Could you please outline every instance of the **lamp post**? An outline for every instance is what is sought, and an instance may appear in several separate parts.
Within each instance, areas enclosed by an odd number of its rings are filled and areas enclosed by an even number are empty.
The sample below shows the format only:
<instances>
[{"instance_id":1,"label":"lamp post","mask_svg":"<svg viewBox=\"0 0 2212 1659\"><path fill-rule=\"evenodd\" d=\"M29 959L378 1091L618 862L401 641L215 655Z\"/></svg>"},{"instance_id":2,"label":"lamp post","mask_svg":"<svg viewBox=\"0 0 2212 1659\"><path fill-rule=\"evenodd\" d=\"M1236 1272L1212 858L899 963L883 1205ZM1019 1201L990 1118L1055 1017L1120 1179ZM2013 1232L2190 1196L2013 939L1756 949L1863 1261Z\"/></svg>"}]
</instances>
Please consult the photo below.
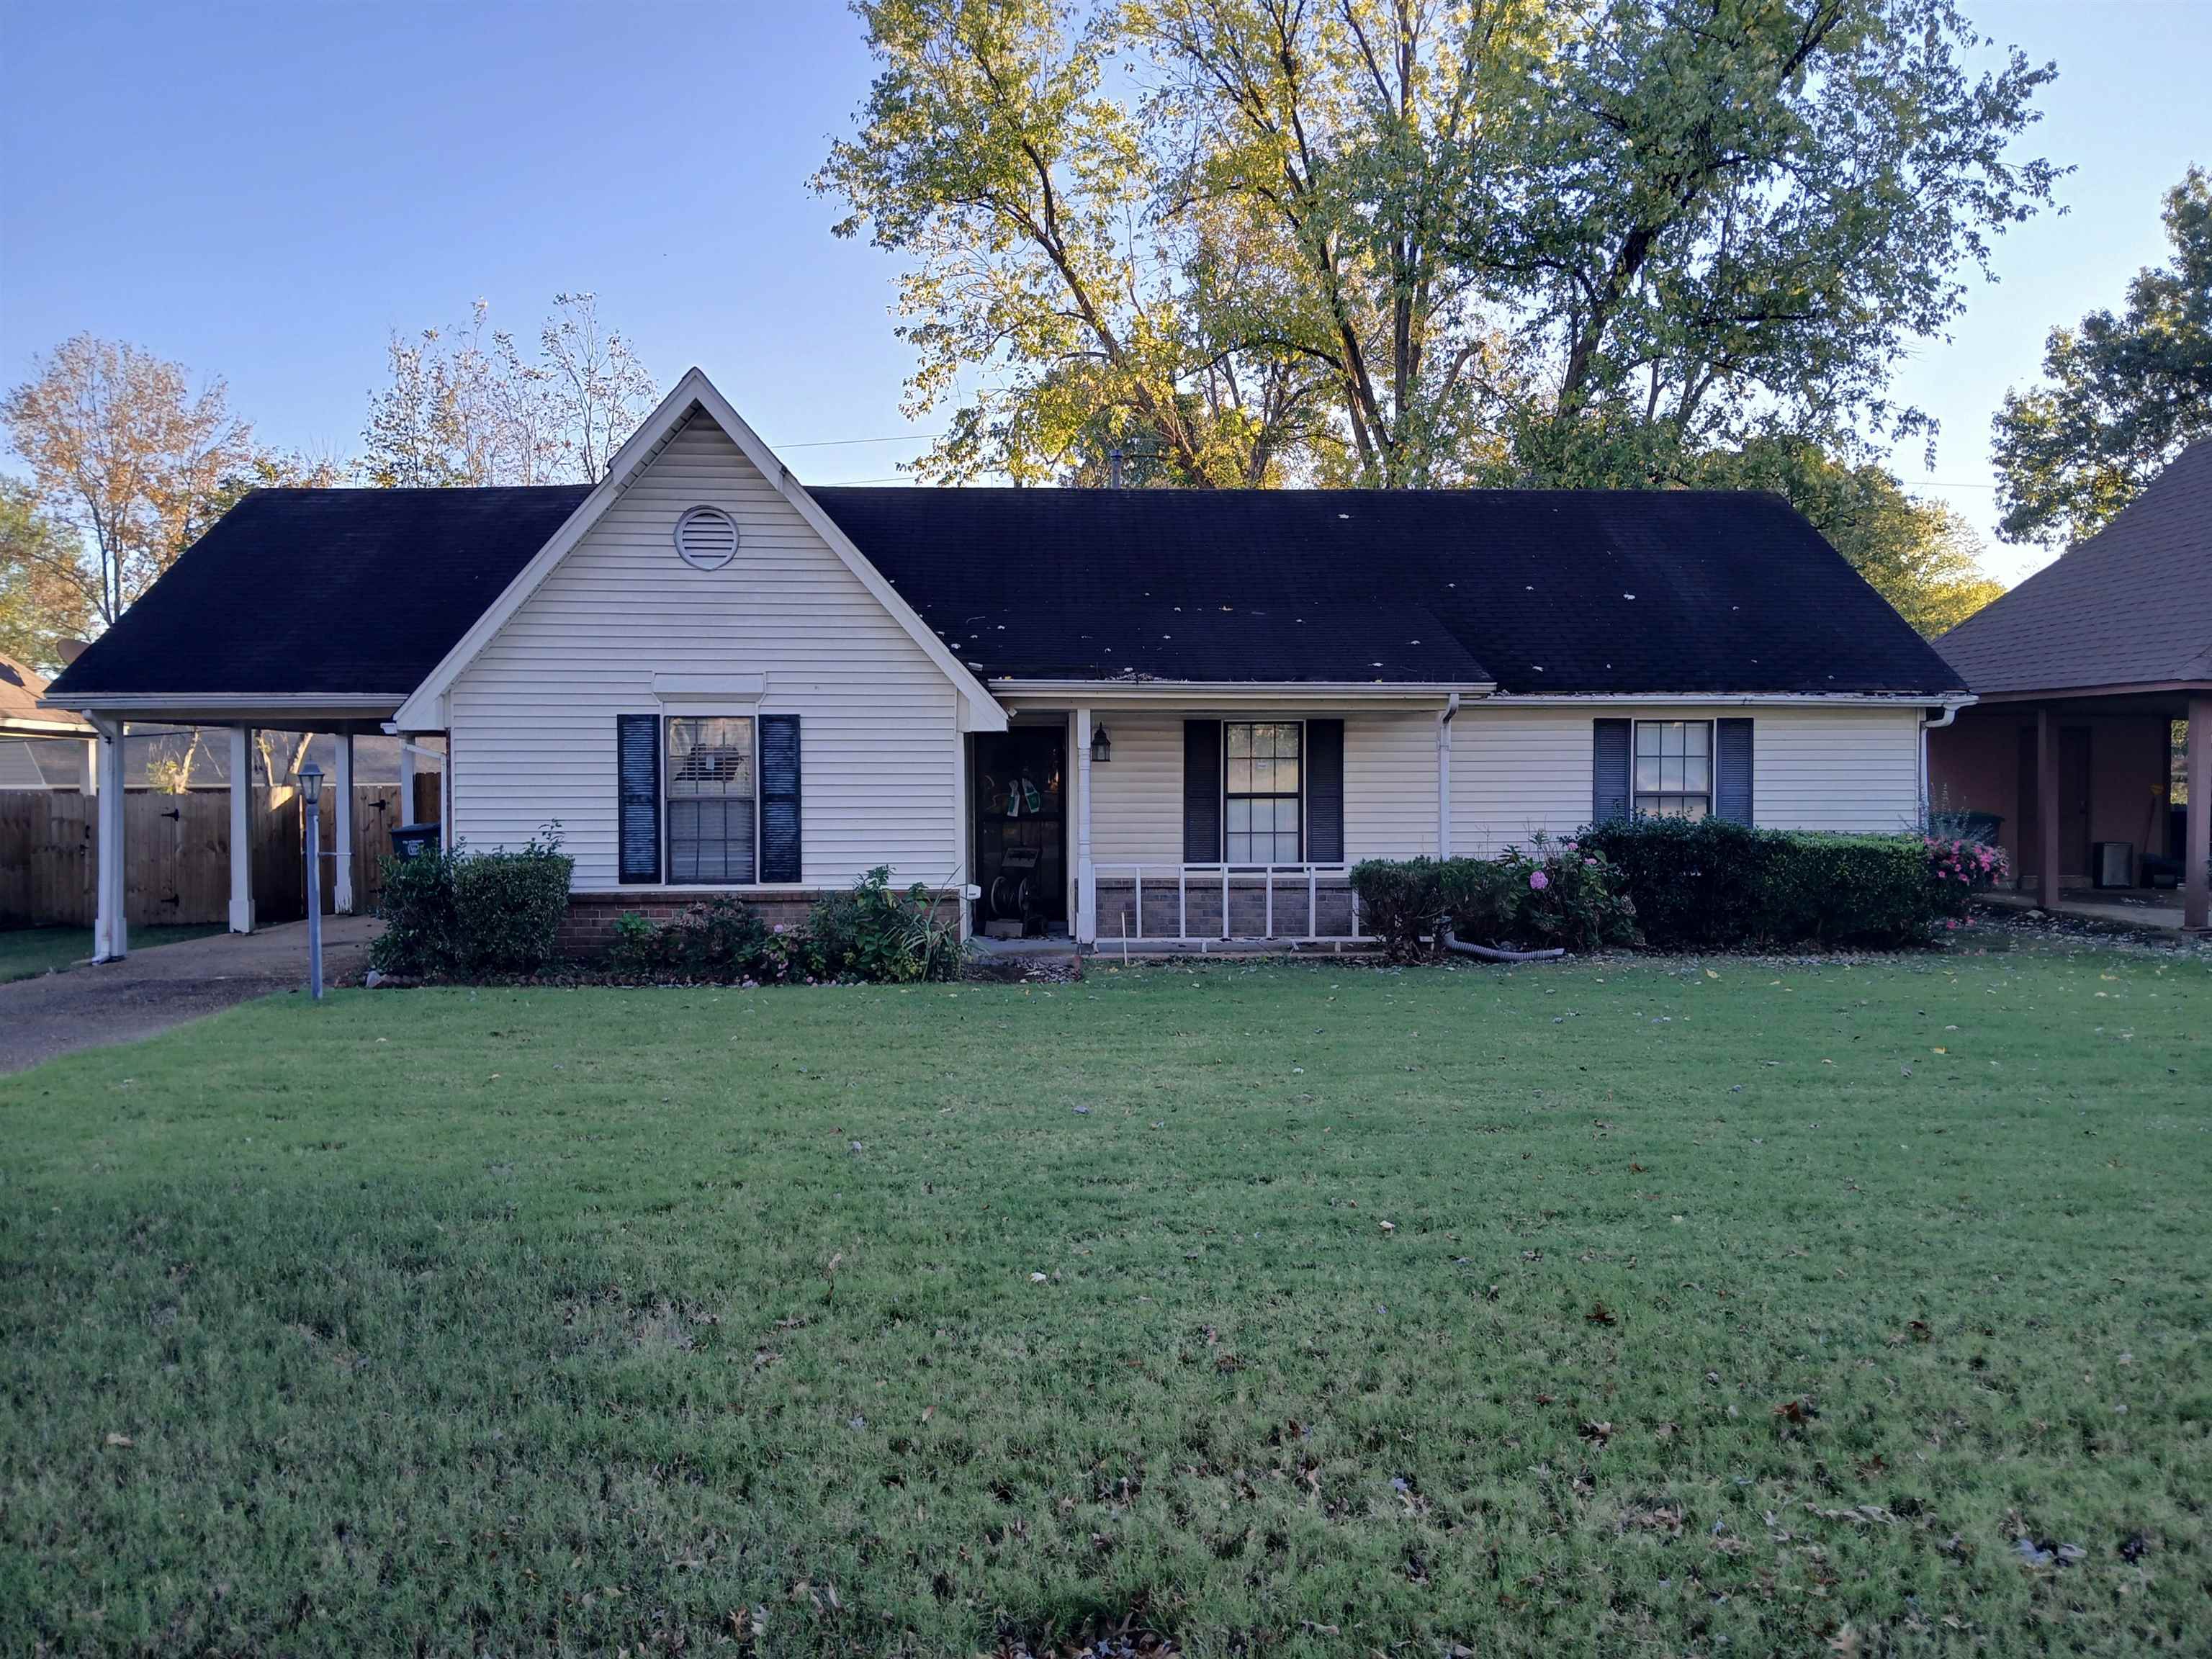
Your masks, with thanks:
<instances>
[{"instance_id":1,"label":"lamp post","mask_svg":"<svg viewBox=\"0 0 2212 1659\"><path fill-rule=\"evenodd\" d=\"M305 810L306 896L312 1000L320 1001L324 992L319 883L320 853L319 807L323 773L311 760L298 774Z\"/></svg>"}]
</instances>

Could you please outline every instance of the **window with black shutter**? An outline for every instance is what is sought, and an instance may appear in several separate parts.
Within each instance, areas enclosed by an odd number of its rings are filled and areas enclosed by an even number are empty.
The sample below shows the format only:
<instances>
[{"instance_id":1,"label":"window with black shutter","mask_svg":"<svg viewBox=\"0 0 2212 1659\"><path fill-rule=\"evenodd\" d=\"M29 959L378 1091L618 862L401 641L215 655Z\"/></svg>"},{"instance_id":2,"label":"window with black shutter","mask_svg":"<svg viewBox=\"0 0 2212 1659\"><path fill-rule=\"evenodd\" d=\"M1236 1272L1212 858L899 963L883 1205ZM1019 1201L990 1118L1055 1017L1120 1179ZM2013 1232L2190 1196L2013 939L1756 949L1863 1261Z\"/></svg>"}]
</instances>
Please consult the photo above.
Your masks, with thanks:
<instances>
[{"instance_id":1,"label":"window with black shutter","mask_svg":"<svg viewBox=\"0 0 2212 1659\"><path fill-rule=\"evenodd\" d=\"M624 884L655 884L660 879L660 821L659 719L658 715L617 715L618 832L618 880Z\"/></svg>"}]
</instances>

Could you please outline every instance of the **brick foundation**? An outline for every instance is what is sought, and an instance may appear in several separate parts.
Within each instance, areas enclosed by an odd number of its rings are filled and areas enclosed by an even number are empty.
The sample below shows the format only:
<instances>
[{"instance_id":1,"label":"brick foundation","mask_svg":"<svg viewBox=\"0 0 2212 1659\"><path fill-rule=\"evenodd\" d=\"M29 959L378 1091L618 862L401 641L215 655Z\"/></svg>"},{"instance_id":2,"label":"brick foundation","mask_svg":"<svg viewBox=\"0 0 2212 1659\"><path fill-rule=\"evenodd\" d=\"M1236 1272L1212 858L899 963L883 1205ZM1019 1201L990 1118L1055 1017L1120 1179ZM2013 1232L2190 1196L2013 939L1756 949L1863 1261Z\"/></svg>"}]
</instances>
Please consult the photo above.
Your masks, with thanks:
<instances>
[{"instance_id":1,"label":"brick foundation","mask_svg":"<svg viewBox=\"0 0 2212 1659\"><path fill-rule=\"evenodd\" d=\"M602 953L613 939L617 921L623 914L635 912L660 925L672 921L689 908L720 896L710 890L641 886L613 892L573 892L559 932L557 949L563 957L586 959ZM837 889L790 888L737 894L769 927L801 927L816 901ZM939 895L938 908L949 916L958 900L950 892Z\"/></svg>"}]
</instances>

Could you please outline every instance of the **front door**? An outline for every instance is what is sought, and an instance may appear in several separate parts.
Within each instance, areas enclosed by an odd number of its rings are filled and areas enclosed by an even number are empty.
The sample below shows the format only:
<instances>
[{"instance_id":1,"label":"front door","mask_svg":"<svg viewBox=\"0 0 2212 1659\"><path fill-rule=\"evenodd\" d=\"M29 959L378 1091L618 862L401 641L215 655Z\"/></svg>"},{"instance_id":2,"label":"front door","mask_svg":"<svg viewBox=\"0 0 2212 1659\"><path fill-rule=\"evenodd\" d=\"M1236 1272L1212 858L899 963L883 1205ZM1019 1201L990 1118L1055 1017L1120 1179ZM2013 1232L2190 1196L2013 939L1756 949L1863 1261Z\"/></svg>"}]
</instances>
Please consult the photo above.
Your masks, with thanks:
<instances>
[{"instance_id":1,"label":"front door","mask_svg":"<svg viewBox=\"0 0 2212 1659\"><path fill-rule=\"evenodd\" d=\"M1067 870L1066 841L1066 732L1063 726L1013 726L1005 732L975 734L969 763L974 878L981 895L974 903L973 930L1004 937L1063 934L1067 931Z\"/></svg>"}]
</instances>

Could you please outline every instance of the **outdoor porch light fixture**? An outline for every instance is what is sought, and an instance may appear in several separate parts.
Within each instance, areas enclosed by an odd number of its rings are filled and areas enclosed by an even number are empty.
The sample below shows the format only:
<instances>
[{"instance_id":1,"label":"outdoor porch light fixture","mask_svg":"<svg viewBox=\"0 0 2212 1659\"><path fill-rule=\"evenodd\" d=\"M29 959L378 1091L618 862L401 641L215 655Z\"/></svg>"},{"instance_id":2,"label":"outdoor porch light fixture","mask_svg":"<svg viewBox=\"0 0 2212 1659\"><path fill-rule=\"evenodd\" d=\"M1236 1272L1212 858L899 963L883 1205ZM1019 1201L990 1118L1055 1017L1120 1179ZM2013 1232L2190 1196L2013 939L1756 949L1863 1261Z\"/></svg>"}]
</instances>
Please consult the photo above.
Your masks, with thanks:
<instances>
[{"instance_id":1,"label":"outdoor porch light fixture","mask_svg":"<svg viewBox=\"0 0 2212 1659\"><path fill-rule=\"evenodd\" d=\"M1110 763L1111 754L1110 736L1103 724L1094 726L1091 742L1091 759L1095 765Z\"/></svg>"},{"instance_id":2,"label":"outdoor porch light fixture","mask_svg":"<svg viewBox=\"0 0 2212 1659\"><path fill-rule=\"evenodd\" d=\"M304 803L310 807L319 804L324 775L319 766L310 761L300 769L297 775Z\"/></svg>"}]
</instances>

